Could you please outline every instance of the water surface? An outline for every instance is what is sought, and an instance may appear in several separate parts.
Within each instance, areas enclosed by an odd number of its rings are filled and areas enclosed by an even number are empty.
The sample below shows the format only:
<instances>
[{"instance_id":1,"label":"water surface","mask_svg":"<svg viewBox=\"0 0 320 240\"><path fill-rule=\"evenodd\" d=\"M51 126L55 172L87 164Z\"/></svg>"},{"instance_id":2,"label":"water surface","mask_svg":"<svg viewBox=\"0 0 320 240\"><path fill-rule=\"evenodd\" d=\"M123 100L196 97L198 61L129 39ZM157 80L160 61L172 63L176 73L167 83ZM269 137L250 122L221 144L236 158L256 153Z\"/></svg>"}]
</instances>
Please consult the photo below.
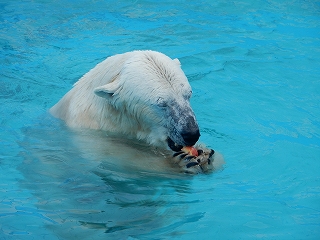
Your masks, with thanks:
<instances>
[{"instance_id":1,"label":"water surface","mask_svg":"<svg viewBox=\"0 0 320 240\"><path fill-rule=\"evenodd\" d=\"M0 3L0 57L0 129L0 239L169 239L320 239L320 121L320 80L320 1L314 1L160 1L59 1L16 1ZM201 141L223 154L226 162L224 169L210 174L191 176L179 173L159 159L159 155L139 145L132 146L118 139L113 141L100 132L76 131L66 128L63 123L49 116L46 111L61 98L82 75L108 56L137 49L148 49L160 51L173 58L178 57L193 89L192 105L201 129ZM108 150L112 143L115 149L126 149L121 156ZM143 168L146 160L151 160L150 168Z\"/></svg>"}]
</instances>

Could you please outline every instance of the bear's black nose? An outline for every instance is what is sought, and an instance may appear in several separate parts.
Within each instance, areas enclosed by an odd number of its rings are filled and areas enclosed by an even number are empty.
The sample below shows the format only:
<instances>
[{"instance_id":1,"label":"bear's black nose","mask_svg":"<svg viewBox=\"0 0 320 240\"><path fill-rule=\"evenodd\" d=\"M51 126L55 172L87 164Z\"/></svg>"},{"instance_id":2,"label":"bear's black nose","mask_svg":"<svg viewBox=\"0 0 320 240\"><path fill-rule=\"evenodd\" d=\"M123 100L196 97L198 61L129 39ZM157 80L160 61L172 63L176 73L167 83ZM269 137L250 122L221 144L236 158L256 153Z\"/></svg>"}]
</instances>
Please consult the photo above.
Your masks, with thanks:
<instances>
[{"instance_id":1,"label":"bear's black nose","mask_svg":"<svg viewBox=\"0 0 320 240\"><path fill-rule=\"evenodd\" d=\"M200 132L198 128L196 130L190 131L186 131L181 133L182 138L184 139L185 145L186 146L193 146L198 140L200 136Z\"/></svg>"}]
</instances>

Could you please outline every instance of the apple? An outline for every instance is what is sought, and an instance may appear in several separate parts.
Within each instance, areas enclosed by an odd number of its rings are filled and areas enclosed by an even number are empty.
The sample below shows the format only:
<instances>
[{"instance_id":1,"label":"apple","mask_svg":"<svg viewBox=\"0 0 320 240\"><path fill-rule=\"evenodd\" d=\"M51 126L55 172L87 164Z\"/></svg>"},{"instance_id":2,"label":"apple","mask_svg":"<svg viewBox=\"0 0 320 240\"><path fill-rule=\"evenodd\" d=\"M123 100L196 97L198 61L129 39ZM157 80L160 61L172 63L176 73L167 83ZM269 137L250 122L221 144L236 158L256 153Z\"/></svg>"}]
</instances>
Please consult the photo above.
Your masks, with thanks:
<instances>
[{"instance_id":1,"label":"apple","mask_svg":"<svg viewBox=\"0 0 320 240\"><path fill-rule=\"evenodd\" d=\"M197 149L191 146L186 146L182 148L182 151L188 154L188 155L197 156L198 156L198 153Z\"/></svg>"}]
</instances>

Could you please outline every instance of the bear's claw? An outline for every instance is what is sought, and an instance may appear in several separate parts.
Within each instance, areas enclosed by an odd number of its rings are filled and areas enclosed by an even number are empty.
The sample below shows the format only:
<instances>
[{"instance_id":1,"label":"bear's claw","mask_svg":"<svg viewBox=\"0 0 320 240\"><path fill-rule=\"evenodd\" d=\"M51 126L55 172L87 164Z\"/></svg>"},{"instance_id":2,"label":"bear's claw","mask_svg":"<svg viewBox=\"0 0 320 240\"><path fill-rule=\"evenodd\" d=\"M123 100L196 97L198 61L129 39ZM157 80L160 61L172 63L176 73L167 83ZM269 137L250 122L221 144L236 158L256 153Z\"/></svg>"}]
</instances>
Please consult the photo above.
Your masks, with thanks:
<instances>
[{"instance_id":1,"label":"bear's claw","mask_svg":"<svg viewBox=\"0 0 320 240\"><path fill-rule=\"evenodd\" d=\"M198 162L190 162L185 166L188 168L198 165Z\"/></svg>"}]
</instances>

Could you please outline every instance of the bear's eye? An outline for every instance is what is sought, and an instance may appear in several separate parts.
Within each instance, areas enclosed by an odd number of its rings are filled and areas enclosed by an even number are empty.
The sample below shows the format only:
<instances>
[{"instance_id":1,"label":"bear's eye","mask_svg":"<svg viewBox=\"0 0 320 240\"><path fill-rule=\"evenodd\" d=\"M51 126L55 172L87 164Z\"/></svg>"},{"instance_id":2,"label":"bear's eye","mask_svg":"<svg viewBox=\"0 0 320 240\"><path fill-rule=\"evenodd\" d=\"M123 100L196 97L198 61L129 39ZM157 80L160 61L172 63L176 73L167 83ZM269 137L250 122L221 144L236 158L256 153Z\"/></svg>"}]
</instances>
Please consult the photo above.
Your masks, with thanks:
<instances>
[{"instance_id":1,"label":"bear's eye","mask_svg":"<svg viewBox=\"0 0 320 240\"><path fill-rule=\"evenodd\" d=\"M186 99L190 99L192 95L192 91L190 91L185 95Z\"/></svg>"},{"instance_id":2,"label":"bear's eye","mask_svg":"<svg viewBox=\"0 0 320 240\"><path fill-rule=\"evenodd\" d=\"M158 106L163 108L167 106L166 102L165 102L164 98L160 97L157 99L157 104Z\"/></svg>"}]
</instances>

